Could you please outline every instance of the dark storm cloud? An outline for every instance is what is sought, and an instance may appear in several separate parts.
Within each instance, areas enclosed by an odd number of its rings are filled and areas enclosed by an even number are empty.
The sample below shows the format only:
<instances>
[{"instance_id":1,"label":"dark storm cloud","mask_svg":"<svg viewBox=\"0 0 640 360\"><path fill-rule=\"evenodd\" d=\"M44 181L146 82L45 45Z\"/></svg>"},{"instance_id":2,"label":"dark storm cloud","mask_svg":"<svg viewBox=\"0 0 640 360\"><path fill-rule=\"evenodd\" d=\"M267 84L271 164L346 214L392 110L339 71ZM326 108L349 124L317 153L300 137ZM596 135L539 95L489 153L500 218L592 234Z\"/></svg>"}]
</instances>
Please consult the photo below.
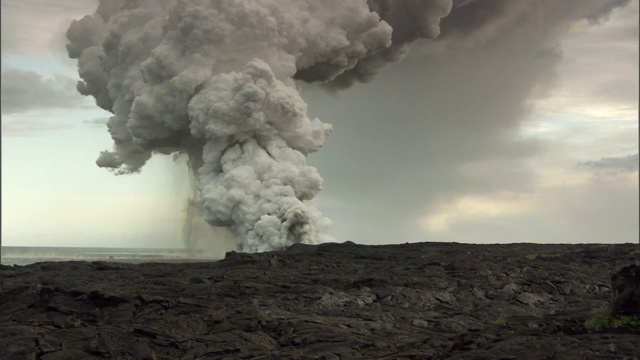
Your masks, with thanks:
<instances>
[{"instance_id":1,"label":"dark storm cloud","mask_svg":"<svg viewBox=\"0 0 640 360\"><path fill-rule=\"evenodd\" d=\"M1 102L2 110L2 114L9 114L25 112L32 110L46 109L51 108L68 108L77 106L83 102L83 97L78 94L75 89L75 81L69 77L61 76L57 76L52 79L47 79L35 72L31 71L9 68L11 69L2 69Z\"/></svg>"}]
</instances>

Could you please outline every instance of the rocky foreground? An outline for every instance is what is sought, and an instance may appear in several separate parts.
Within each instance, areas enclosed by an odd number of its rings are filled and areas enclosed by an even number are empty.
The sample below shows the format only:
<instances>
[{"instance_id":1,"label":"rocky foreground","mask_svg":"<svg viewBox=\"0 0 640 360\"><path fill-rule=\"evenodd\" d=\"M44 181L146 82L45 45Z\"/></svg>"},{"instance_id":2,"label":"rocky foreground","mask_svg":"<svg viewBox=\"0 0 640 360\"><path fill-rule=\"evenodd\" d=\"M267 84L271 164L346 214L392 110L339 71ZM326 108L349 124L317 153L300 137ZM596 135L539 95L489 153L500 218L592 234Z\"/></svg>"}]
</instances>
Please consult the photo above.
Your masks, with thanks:
<instances>
[{"instance_id":1,"label":"rocky foreground","mask_svg":"<svg viewBox=\"0 0 640 360\"><path fill-rule=\"evenodd\" d=\"M536 244L480 245L449 243L426 243L380 246L368 246L346 243L315 246L296 245L286 251L257 254L230 253L219 262L130 264L101 262L40 263L22 267L0 266L0 359L458 359L638 359L640 355L640 331L636 328L597 329L586 326L584 322L608 306L610 298L610 275L625 265L640 263L640 244L598 245L540 245Z\"/></svg>"}]
</instances>

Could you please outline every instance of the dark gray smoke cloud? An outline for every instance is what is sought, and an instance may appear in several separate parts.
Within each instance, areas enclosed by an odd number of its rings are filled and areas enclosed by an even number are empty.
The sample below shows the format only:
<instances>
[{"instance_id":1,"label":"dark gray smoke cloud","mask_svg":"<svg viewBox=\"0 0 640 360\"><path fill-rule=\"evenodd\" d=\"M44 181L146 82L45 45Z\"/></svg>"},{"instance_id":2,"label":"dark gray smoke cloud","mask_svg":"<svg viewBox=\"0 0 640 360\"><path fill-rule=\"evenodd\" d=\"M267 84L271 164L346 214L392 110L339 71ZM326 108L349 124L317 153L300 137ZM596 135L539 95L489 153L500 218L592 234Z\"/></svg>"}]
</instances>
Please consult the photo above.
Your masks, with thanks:
<instances>
[{"instance_id":1,"label":"dark gray smoke cloud","mask_svg":"<svg viewBox=\"0 0 640 360\"><path fill-rule=\"evenodd\" d=\"M410 45L420 40L431 39L434 48L471 44L489 44L528 19L548 15L548 29L532 36L539 40L536 49L548 49L560 31L579 19L598 20L624 1L596 1L560 2L548 0L508 1L329 0L325 1L274 0L254 1L102 0L95 14L72 23L67 33L69 57L78 59L79 77L78 92L95 97L97 105L113 113L108 125L115 149L101 153L96 164L122 174L138 172L154 153L186 153L196 180L199 202L209 225L229 227L236 236L239 249L246 251L261 251L281 248L296 242L315 243L332 240L328 233L331 222L305 201L313 199L322 188L323 182L316 169L306 164L306 156L320 149L331 134L332 126L307 116L307 106L298 93L294 79L321 83L331 88L346 88L356 82L370 81L385 65L405 58ZM556 55L553 51L541 51L534 54L551 60L535 63L540 67L552 65ZM512 96L522 100L531 89L533 81L522 84ZM520 104L517 100L511 109L513 116L520 113Z\"/></svg>"}]
</instances>

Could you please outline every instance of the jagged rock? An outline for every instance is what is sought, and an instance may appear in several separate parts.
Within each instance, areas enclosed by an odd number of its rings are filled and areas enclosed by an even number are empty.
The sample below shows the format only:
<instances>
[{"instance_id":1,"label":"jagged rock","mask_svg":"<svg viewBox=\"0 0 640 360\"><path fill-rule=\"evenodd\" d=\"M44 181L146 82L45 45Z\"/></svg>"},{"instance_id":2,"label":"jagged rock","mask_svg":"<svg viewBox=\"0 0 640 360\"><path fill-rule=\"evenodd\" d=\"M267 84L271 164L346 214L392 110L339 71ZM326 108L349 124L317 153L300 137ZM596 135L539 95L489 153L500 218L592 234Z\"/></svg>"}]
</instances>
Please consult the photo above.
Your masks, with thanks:
<instances>
[{"instance_id":1,"label":"jagged rock","mask_svg":"<svg viewBox=\"0 0 640 360\"><path fill-rule=\"evenodd\" d=\"M611 308L611 316L640 316L640 266L636 265L630 265L622 268L611 276L611 291L612 295Z\"/></svg>"},{"instance_id":2,"label":"jagged rock","mask_svg":"<svg viewBox=\"0 0 640 360\"><path fill-rule=\"evenodd\" d=\"M620 270L612 283L609 275L629 263L629 254L639 250L636 244L607 245L607 251L601 251L603 245L538 245L534 244L482 245L447 243L428 243L379 246L337 244L295 245L284 251L256 254L228 253L226 259L217 262L128 264L101 262L66 262L0 267L0 359L244 359L433 359L608 358L635 358L640 352L640 344L635 333L592 332L583 323L609 304L610 283L618 299L637 299L637 266ZM624 285L636 278L635 288Z\"/></svg>"}]
</instances>

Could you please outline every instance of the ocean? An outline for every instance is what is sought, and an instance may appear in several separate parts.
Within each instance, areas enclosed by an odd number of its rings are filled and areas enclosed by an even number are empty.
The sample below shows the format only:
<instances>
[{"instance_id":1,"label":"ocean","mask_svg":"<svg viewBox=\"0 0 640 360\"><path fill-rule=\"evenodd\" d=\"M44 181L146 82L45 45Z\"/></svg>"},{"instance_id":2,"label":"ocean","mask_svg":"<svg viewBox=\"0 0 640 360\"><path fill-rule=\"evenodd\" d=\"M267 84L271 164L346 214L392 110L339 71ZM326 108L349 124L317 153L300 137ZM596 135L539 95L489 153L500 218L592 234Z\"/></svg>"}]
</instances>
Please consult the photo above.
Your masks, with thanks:
<instances>
[{"instance_id":1,"label":"ocean","mask_svg":"<svg viewBox=\"0 0 640 360\"><path fill-rule=\"evenodd\" d=\"M113 248L56 247L27 247L3 246L1 250L1 265L17 265L22 266L38 262L55 261L100 261L134 263L151 262L183 262L206 261L213 261L221 259L224 256L209 254L201 251L182 249Z\"/></svg>"}]
</instances>

